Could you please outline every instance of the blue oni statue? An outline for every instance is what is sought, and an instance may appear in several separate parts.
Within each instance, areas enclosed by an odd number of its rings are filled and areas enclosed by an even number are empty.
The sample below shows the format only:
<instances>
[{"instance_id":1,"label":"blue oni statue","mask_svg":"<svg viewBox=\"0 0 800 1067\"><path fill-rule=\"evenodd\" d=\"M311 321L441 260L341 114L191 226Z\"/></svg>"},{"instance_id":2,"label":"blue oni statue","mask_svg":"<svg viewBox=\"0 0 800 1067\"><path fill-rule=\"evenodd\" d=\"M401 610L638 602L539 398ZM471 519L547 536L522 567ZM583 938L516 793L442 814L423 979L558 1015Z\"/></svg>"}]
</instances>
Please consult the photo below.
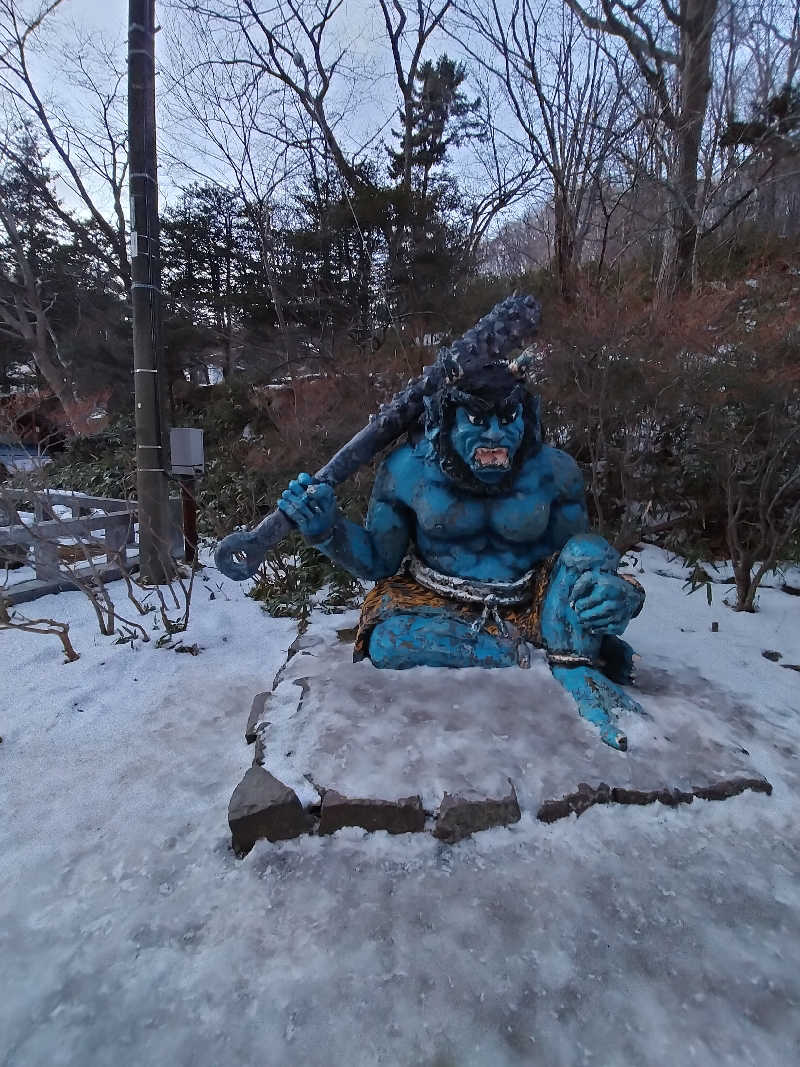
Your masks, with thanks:
<instances>
[{"instance_id":1,"label":"blue oni statue","mask_svg":"<svg viewBox=\"0 0 800 1067\"><path fill-rule=\"evenodd\" d=\"M642 711L621 686L632 681L632 648L619 637L642 608L645 593L633 577L618 574L619 555L603 538L589 531L582 476L573 458L543 442L538 401L527 380L525 362L496 358L497 346L479 344L466 364L454 359L424 400L422 416L404 442L387 456L377 474L364 526L342 517L331 485L301 473L283 493L278 506L311 544L350 573L376 583L364 601L356 643L356 659L368 656L376 667L402 670L417 666L506 668L530 666L531 646L544 650L553 674L577 703L580 714L598 727L603 742L622 751L628 746L617 713Z\"/></svg>"}]
</instances>

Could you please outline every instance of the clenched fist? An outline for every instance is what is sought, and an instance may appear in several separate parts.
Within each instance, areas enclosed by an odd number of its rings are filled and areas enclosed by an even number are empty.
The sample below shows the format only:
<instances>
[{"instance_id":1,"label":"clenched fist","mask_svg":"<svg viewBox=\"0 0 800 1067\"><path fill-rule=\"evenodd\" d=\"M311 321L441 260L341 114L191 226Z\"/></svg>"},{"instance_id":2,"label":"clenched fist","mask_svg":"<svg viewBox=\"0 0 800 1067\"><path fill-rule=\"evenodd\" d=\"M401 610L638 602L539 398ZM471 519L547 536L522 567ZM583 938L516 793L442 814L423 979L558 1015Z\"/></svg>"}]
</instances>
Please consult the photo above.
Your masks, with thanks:
<instances>
[{"instance_id":1,"label":"clenched fist","mask_svg":"<svg viewBox=\"0 0 800 1067\"><path fill-rule=\"evenodd\" d=\"M309 474L301 472L296 480L292 480L282 494L277 506L298 528L305 539L311 542L324 540L331 531L339 514L335 496L331 487L324 483L315 482Z\"/></svg>"},{"instance_id":2,"label":"clenched fist","mask_svg":"<svg viewBox=\"0 0 800 1067\"><path fill-rule=\"evenodd\" d=\"M589 571L579 577L572 590L571 603L582 625L592 633L606 635L618 635L622 633L632 618L641 607L643 596L636 588L617 575L601 572Z\"/></svg>"}]
</instances>

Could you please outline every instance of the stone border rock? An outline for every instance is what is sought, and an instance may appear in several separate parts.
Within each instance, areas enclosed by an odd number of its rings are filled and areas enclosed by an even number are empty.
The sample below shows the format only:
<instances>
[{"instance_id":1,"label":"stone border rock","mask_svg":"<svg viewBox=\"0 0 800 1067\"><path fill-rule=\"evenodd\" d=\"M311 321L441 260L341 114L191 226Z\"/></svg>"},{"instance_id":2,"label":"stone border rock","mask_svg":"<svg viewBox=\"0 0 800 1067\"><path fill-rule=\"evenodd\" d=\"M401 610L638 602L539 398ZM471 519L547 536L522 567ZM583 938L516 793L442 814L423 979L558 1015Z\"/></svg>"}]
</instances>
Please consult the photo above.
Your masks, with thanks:
<instances>
[{"instance_id":1,"label":"stone border rock","mask_svg":"<svg viewBox=\"0 0 800 1067\"><path fill-rule=\"evenodd\" d=\"M234 851L239 855L246 855L258 839L266 839L273 842L295 838L308 831L311 823L295 792L278 780L258 764L252 764L234 791L229 804L228 819L232 835Z\"/></svg>"},{"instance_id":2,"label":"stone border rock","mask_svg":"<svg viewBox=\"0 0 800 1067\"><path fill-rule=\"evenodd\" d=\"M385 830L392 834L424 831L426 816L420 796L412 796L392 801L369 798L348 798L331 789L325 792L322 800L318 831L320 835L331 834L346 826L360 827L368 831Z\"/></svg>"},{"instance_id":3,"label":"stone border rock","mask_svg":"<svg viewBox=\"0 0 800 1067\"><path fill-rule=\"evenodd\" d=\"M509 778L510 794L499 799L488 798L473 794L466 795L445 793L437 813L435 827L433 831L435 837L450 844L455 843L477 831L512 824L520 820L521 814L513 782Z\"/></svg>"},{"instance_id":4,"label":"stone border rock","mask_svg":"<svg viewBox=\"0 0 800 1067\"><path fill-rule=\"evenodd\" d=\"M509 778L510 793L500 798L484 797L478 794L445 794L436 812L426 812L418 795L394 800L346 797L333 789L324 790L320 805L303 808L296 793L255 762L248 770L234 792L229 805L228 817L234 851L240 856L246 855L258 840L280 841L310 834L329 835L345 827L359 827L368 832L384 830L392 834L428 832L444 843L454 844L476 832L500 826L509 826L520 820L521 812L514 784ZM692 791L674 790L640 791L601 783L596 787L580 782L576 792L544 802L537 811L538 821L551 823L574 814L577 818L595 804L647 805L658 802L668 806L692 803L694 799L723 800L748 790L771 795L773 786L764 778L743 778L723 781L708 787L694 787Z\"/></svg>"},{"instance_id":5,"label":"stone border rock","mask_svg":"<svg viewBox=\"0 0 800 1067\"><path fill-rule=\"evenodd\" d=\"M392 800L378 798L356 798L344 796L334 789L320 789L321 803L304 808L294 790L277 779L256 759L234 791L229 804L228 817L234 852L240 857L246 855L258 840L280 841L310 834L329 835L345 827L358 827L368 832L384 830L392 834L428 832L430 819L430 832L444 842L452 844L480 830L509 825L520 820L521 814L514 785L509 778L510 794L499 798L484 797L477 794L445 794L436 812L425 811L419 794Z\"/></svg>"},{"instance_id":6,"label":"stone border rock","mask_svg":"<svg viewBox=\"0 0 800 1067\"><path fill-rule=\"evenodd\" d=\"M695 798L710 800L723 800L749 790L771 795L773 786L764 778L738 778L718 782L709 787L693 787L690 792L677 789L644 791L612 786L601 782L596 788L584 782L579 783L576 792L564 796L559 799L547 800L538 808L537 817L540 821L550 823L573 814L579 816L596 804L612 804L647 805L657 801L668 806L676 806L682 803L691 804Z\"/></svg>"},{"instance_id":7,"label":"stone border rock","mask_svg":"<svg viewBox=\"0 0 800 1067\"><path fill-rule=\"evenodd\" d=\"M253 700L245 731L245 740L248 745L255 743L258 735L258 728L264 721L266 703L271 694L270 692L264 692L256 695Z\"/></svg>"},{"instance_id":8,"label":"stone border rock","mask_svg":"<svg viewBox=\"0 0 800 1067\"><path fill-rule=\"evenodd\" d=\"M445 794L436 812L425 811L419 794L395 800L346 797L334 789L323 789L321 803L304 809L296 793L255 761L234 791L229 806L228 817L234 851L241 856L246 855L258 840L280 841L310 834L328 835L348 826L359 827L368 832L384 830L392 834L429 831L440 841L452 845L476 832L500 826L509 826L520 820L521 812L514 783L509 779L510 793L497 799L476 794ZM595 804L649 805L657 801L668 806L692 803L694 799L723 800L748 790L771 795L773 786L764 778L739 778L722 781L708 787L694 787L690 792L678 789L642 791L600 783L597 787L581 782L575 792L542 803L537 812L538 821L551 823L574 814L577 818Z\"/></svg>"}]
</instances>

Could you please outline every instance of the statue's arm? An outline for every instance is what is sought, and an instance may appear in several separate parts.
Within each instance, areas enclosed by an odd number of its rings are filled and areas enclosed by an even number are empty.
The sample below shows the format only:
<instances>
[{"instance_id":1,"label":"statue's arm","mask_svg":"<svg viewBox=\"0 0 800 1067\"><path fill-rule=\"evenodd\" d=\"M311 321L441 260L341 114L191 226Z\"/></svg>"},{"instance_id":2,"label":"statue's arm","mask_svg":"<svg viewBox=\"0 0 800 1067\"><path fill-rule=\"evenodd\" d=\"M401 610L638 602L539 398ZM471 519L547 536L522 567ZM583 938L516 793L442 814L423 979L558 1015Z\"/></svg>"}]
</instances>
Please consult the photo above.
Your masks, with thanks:
<instances>
[{"instance_id":1,"label":"statue's arm","mask_svg":"<svg viewBox=\"0 0 800 1067\"><path fill-rule=\"evenodd\" d=\"M551 503L548 539L554 550L560 550L572 536L589 531L589 521L585 498L584 482L580 469L572 458L565 453L552 449L554 497Z\"/></svg>"},{"instance_id":2,"label":"statue's arm","mask_svg":"<svg viewBox=\"0 0 800 1067\"><path fill-rule=\"evenodd\" d=\"M309 475L301 474L282 495L278 505L298 527L306 540L336 563L356 576L372 580L388 577L396 572L404 556L411 537L410 513L396 495L393 477L384 462L376 477L365 526L361 526L345 518L340 512L332 489L324 484L315 484Z\"/></svg>"},{"instance_id":3,"label":"statue's arm","mask_svg":"<svg viewBox=\"0 0 800 1067\"><path fill-rule=\"evenodd\" d=\"M594 569L578 577L572 592L573 605L583 623L600 633L617 634L622 632L629 621L641 611L645 597L644 590L635 579L604 570ZM552 504L549 531L553 547L559 551L574 535L588 532L589 525L582 474L576 463L567 454L554 451L553 466L556 497ZM618 552L608 545L608 558L615 571L619 560Z\"/></svg>"}]
</instances>

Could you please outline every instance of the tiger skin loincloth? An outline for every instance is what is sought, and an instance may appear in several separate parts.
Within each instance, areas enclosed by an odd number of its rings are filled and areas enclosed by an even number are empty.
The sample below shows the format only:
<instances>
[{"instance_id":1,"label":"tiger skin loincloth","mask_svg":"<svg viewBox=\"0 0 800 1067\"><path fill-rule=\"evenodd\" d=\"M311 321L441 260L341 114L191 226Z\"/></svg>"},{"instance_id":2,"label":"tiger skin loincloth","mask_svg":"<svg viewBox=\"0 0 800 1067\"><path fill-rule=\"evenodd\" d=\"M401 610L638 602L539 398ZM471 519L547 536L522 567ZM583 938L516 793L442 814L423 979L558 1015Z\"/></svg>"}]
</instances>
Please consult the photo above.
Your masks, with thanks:
<instances>
[{"instance_id":1,"label":"tiger skin loincloth","mask_svg":"<svg viewBox=\"0 0 800 1067\"><path fill-rule=\"evenodd\" d=\"M495 636L506 636L505 630L537 647L542 647L541 630L541 613L552 570L559 556L555 553L544 560L519 583L473 583L437 573L413 557L407 558L397 575L378 581L366 596L362 606L355 644L354 662L367 657L370 636L377 625L397 615L406 614L421 617L450 618L466 624L477 630L483 629ZM513 588L513 596L507 591Z\"/></svg>"}]
</instances>

